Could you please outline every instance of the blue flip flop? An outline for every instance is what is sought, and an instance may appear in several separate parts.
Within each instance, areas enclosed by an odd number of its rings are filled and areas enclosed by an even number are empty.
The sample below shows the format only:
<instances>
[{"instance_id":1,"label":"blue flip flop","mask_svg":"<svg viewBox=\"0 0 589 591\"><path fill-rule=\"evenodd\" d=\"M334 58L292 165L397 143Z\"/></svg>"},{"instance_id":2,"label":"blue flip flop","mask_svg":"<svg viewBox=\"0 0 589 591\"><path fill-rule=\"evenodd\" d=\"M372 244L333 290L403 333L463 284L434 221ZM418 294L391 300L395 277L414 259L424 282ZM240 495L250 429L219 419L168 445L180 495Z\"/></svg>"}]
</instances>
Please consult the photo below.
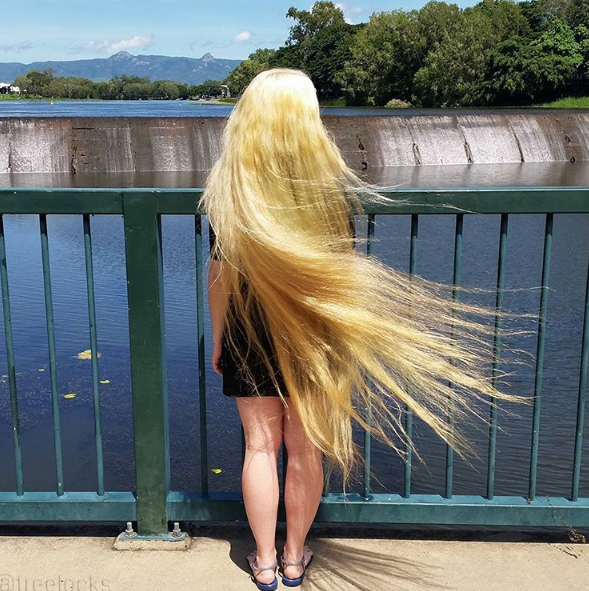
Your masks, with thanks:
<instances>
[{"instance_id":1,"label":"blue flip flop","mask_svg":"<svg viewBox=\"0 0 589 591\"><path fill-rule=\"evenodd\" d=\"M301 585L303 581L306 572L313 559L313 554L311 550L308 546L304 546L303 551L303 555L301 559L297 561L286 561L282 555L280 559L281 565L281 570L280 574L282 578L282 581L285 586L294 587ZM289 565L292 566L303 565L303 573L298 578L289 578L284 575L284 568Z\"/></svg>"},{"instance_id":2,"label":"blue flip flop","mask_svg":"<svg viewBox=\"0 0 589 591\"><path fill-rule=\"evenodd\" d=\"M275 572L278 566L276 560L271 564L261 568L257 563L257 558L256 551L252 551L247 557L247 561L251 571L252 580L261 591L275 591L278 586L278 580L276 576L271 583L264 583L257 580L254 576L258 573L265 570L271 570Z\"/></svg>"}]
</instances>

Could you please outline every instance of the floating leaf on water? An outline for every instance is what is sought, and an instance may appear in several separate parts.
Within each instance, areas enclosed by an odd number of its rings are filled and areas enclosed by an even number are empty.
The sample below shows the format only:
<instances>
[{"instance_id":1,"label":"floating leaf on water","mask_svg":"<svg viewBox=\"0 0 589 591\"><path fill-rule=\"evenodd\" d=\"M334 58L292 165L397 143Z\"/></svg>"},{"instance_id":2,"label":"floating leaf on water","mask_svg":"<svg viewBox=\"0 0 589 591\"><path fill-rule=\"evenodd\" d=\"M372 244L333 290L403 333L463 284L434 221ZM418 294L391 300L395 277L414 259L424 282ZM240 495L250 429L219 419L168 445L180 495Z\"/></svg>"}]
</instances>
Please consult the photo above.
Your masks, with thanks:
<instances>
[{"instance_id":1,"label":"floating leaf on water","mask_svg":"<svg viewBox=\"0 0 589 591\"><path fill-rule=\"evenodd\" d=\"M68 393L64 395L65 400L66 399L71 399L76 397L76 394L74 393Z\"/></svg>"},{"instance_id":2,"label":"floating leaf on water","mask_svg":"<svg viewBox=\"0 0 589 591\"><path fill-rule=\"evenodd\" d=\"M222 472L222 470L218 468L212 468L211 471L216 474L218 474Z\"/></svg>"},{"instance_id":3,"label":"floating leaf on water","mask_svg":"<svg viewBox=\"0 0 589 591\"><path fill-rule=\"evenodd\" d=\"M77 354L77 359L87 360L91 359L91 351L92 350L88 349ZM99 352L98 351L97 356L99 358L101 357L101 353Z\"/></svg>"},{"instance_id":4,"label":"floating leaf on water","mask_svg":"<svg viewBox=\"0 0 589 591\"><path fill-rule=\"evenodd\" d=\"M100 380L100 383L105 384L109 384L110 382L110 380L106 379L104 380Z\"/></svg>"}]
</instances>

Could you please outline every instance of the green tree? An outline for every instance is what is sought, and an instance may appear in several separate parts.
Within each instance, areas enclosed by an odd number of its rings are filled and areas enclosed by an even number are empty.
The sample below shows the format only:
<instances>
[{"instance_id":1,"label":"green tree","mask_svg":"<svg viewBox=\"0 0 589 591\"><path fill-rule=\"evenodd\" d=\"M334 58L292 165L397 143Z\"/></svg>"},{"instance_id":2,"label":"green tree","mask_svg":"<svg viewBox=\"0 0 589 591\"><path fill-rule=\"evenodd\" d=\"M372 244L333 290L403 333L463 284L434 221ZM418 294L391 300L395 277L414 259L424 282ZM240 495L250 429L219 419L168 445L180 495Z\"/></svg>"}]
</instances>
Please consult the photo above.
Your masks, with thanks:
<instances>
[{"instance_id":1,"label":"green tree","mask_svg":"<svg viewBox=\"0 0 589 591\"><path fill-rule=\"evenodd\" d=\"M117 97L117 87L113 82L109 80L110 81L101 81L96 83L96 97L103 100L115 100Z\"/></svg>"},{"instance_id":2,"label":"green tree","mask_svg":"<svg viewBox=\"0 0 589 591\"><path fill-rule=\"evenodd\" d=\"M225 78L224 83L228 86L232 96L239 96L255 76L259 73L269 68L269 62L276 51L272 49L259 49L249 55L247 59L243 61Z\"/></svg>"},{"instance_id":3,"label":"green tree","mask_svg":"<svg viewBox=\"0 0 589 591\"><path fill-rule=\"evenodd\" d=\"M485 79L480 88L482 102L498 104L524 104L532 101L549 100L558 96L563 90L574 74L583 63L581 47L569 25L561 18L553 18L546 30L539 35L525 38L513 37L500 44L494 51L485 75Z\"/></svg>"},{"instance_id":4,"label":"green tree","mask_svg":"<svg viewBox=\"0 0 589 591\"><path fill-rule=\"evenodd\" d=\"M152 97L158 99L169 100L173 100L178 99L180 95L180 91L177 84L170 80L157 80L153 82Z\"/></svg>"},{"instance_id":5,"label":"green tree","mask_svg":"<svg viewBox=\"0 0 589 591\"><path fill-rule=\"evenodd\" d=\"M454 24L428 54L423 67L416 72L414 79L413 95L411 102L420 106L431 107L437 106L448 107L467 106L479 103L479 89L493 51L497 44L509 37L529 31L529 26L518 5L504 0L485 0L475 6L463 10Z\"/></svg>"},{"instance_id":6,"label":"green tree","mask_svg":"<svg viewBox=\"0 0 589 591\"><path fill-rule=\"evenodd\" d=\"M350 47L358 27L344 23L326 27L314 35L313 39L308 44L306 52L306 61L300 66L311 78L316 88L319 98L339 98L342 94L342 90L338 75L351 57Z\"/></svg>"},{"instance_id":7,"label":"green tree","mask_svg":"<svg viewBox=\"0 0 589 591\"><path fill-rule=\"evenodd\" d=\"M349 101L356 104L385 105L390 99L410 100L412 96L412 88L414 75L423 64L428 52L446 37L460 17L460 9L456 4L449 5L443 2L431 1L420 9L407 12L399 10L372 14L368 23L363 26L353 40L351 47L352 56L337 77Z\"/></svg>"},{"instance_id":8,"label":"green tree","mask_svg":"<svg viewBox=\"0 0 589 591\"><path fill-rule=\"evenodd\" d=\"M315 1L309 11L305 10L298 10L294 7L290 7L287 12L286 16L295 20L295 24L290 27L289 36L286 41L286 45L299 45L304 47L321 31L331 26L341 26L345 24L344 12L331 1Z\"/></svg>"},{"instance_id":9,"label":"green tree","mask_svg":"<svg viewBox=\"0 0 589 591\"><path fill-rule=\"evenodd\" d=\"M125 85L122 91L122 98L128 100L137 100L141 99L145 100L151 98L151 93L152 87L151 83L139 82L132 82Z\"/></svg>"},{"instance_id":10,"label":"green tree","mask_svg":"<svg viewBox=\"0 0 589 591\"><path fill-rule=\"evenodd\" d=\"M571 18L574 0L528 0L520 3L520 8L530 25L533 32L542 32L549 28L553 18L560 18L567 21Z\"/></svg>"},{"instance_id":11,"label":"green tree","mask_svg":"<svg viewBox=\"0 0 589 591\"><path fill-rule=\"evenodd\" d=\"M589 0L571 0L570 23L572 27L584 26L589 29Z\"/></svg>"},{"instance_id":12,"label":"green tree","mask_svg":"<svg viewBox=\"0 0 589 591\"><path fill-rule=\"evenodd\" d=\"M125 91L126 86L131 84L140 85L146 85L150 86L150 81L149 77L144 77L133 75L127 75L123 74L112 77L112 82L116 88L116 99L122 99L129 98L130 93ZM140 98L144 98L142 95Z\"/></svg>"},{"instance_id":13,"label":"green tree","mask_svg":"<svg viewBox=\"0 0 589 591\"><path fill-rule=\"evenodd\" d=\"M50 68L46 68L45 70L39 71L35 69L31 70L25 74L16 77L14 84L20 87L21 91L29 95L48 96L49 88L54 79L54 69Z\"/></svg>"}]
</instances>

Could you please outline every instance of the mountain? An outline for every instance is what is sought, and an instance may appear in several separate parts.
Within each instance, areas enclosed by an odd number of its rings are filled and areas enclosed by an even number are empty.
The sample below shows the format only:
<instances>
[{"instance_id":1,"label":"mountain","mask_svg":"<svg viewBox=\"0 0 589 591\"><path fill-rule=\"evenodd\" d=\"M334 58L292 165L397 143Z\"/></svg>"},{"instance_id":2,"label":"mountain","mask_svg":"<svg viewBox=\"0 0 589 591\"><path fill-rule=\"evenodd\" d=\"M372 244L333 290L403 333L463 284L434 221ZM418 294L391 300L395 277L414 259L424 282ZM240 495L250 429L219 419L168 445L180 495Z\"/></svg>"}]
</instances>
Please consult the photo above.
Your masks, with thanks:
<instances>
[{"instance_id":1,"label":"mountain","mask_svg":"<svg viewBox=\"0 0 589 591\"><path fill-rule=\"evenodd\" d=\"M191 84L199 84L208 79L222 80L236 67L240 64L242 60L218 59L209 53L205 53L200 59L196 58L153 55L139 55L135 56L126 51L120 51L107 58L101 58L65 61L57 61L35 62L28 64L14 62L10 63L0 63L0 82L7 82L12 83L18 75L27 73L31 69L41 70L52 67L56 76L77 76L87 78L96 82L108 80L117 75L129 75L148 76L152 82L159 79L171 80Z\"/></svg>"}]
</instances>

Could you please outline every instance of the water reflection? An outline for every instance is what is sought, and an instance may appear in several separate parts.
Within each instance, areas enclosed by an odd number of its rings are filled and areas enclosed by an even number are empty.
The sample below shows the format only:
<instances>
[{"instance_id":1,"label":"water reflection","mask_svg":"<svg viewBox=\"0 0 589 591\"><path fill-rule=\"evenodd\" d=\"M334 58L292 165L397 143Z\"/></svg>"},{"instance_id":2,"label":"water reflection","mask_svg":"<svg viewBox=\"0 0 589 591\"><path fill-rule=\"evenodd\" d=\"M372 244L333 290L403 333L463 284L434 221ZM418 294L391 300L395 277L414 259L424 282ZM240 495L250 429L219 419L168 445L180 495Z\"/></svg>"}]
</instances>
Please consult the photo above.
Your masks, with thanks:
<instances>
[{"instance_id":1,"label":"water reflection","mask_svg":"<svg viewBox=\"0 0 589 591\"><path fill-rule=\"evenodd\" d=\"M572 464L585 281L589 243L589 216L556 213L549 294L537 494L569 495ZM92 388L90 362L76 357L89 346L82 218L74 215L48 215L48 223L66 490L94 490L96 469L93 428ZM32 215L4 215L22 434L25 484L27 490L53 490L55 486L49 375L38 218ZM194 223L189 216L166 215L162 217L167 355L171 442L172 488L179 490L198 490L200 470ZM134 476L128 328L123 227L121 216L101 215L91 217L100 362L101 400L107 490L134 490ZM370 172L369 180L386 185L402 183L409 187L556 184L589 185L587 167L575 162L536 165L472 165L465 167L404 167ZM211 490L240 490L240 425L234 402L221 394L221 379L210 367L210 326L207 312L205 326L209 466L222 472L209 474ZM544 229L543 215L511 215L508 229L507 287L527 289L506 294L505 305L510 310L537 311ZM516 408L519 418L501 414L497 446L496 494L526 495L531 434L531 408ZM2 186L33 187L199 187L204 183L201 173L154 173L134 175L126 174L101 175L0 175ZM462 283L492 288L495 283L500 218L495 215L464 216ZM454 216L424 216L420 216L417 273L434 280L451 282ZM399 269L408 270L410 219L408 215L376 216L374 255ZM415 427L416 441L428 464L415 463L414 492L443 493L445 446L417 421ZM12 432L4 339L0 339L0 490L15 490ZM372 445L373 490L402 492L403 464L388 449L375 440ZM485 494L486 466L484 460L471 467L456 457L454 493ZM520 369L505 389L532 395L534 382L533 368ZM536 344L532 337L510 344L534 353ZM486 456L486 432L474 433L480 454ZM580 496L589 494L589 473L583 467ZM480 302L493 305L491 293ZM65 393L76 393L75 398L64 398ZM359 445L363 434L355 431Z\"/></svg>"}]
</instances>

